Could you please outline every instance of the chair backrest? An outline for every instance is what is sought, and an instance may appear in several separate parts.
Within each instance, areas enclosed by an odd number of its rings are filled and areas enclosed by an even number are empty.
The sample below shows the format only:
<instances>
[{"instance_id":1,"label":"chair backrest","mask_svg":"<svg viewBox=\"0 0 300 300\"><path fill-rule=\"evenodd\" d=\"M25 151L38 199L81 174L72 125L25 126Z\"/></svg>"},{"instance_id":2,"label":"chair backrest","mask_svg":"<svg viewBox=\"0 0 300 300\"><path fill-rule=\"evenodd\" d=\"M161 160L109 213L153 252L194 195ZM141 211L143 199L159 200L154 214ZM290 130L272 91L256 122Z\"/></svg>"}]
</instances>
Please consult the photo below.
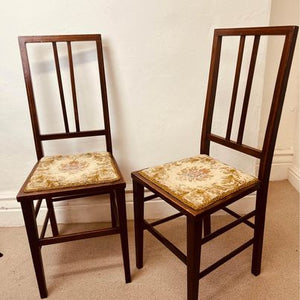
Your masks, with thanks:
<instances>
[{"instance_id":1,"label":"chair backrest","mask_svg":"<svg viewBox=\"0 0 300 300\"><path fill-rule=\"evenodd\" d=\"M106 148L107 152L112 152L112 148L110 126L108 109L106 85L102 48L101 35L97 34L89 34L85 35L60 35L38 36L19 36L19 44L27 93L37 157L39 159L44 156L43 143L44 141L93 136L105 136ZM59 99L54 100L61 106L60 111L61 111L60 120L62 120L64 129L62 132L48 133L41 133L37 109L37 105L34 92L34 81L32 77L31 64L29 61L28 44L33 44L36 46L47 45L51 51L50 59L54 66L52 71L56 73L57 83L57 93ZM103 123L104 123L100 129L92 130L82 130L80 124L80 116L78 106L77 91L74 60L72 49L73 43L77 43L87 42L93 44L95 55L97 62L97 69L96 73L100 73L96 83L100 83L99 102L102 97ZM71 131L70 120L70 114L68 114L65 96L65 92L64 88L66 85L64 80L68 80L71 102L71 110L75 124L71 123L75 129ZM61 69L62 61L64 61L64 69L66 65L69 70L68 72L69 76L62 76L62 71ZM59 50L62 44L67 48L66 53L62 59L60 55Z\"/></svg>"},{"instance_id":2,"label":"chair backrest","mask_svg":"<svg viewBox=\"0 0 300 300\"><path fill-rule=\"evenodd\" d=\"M201 142L201 154L209 154L211 141L233 149L257 158L260 160L258 176L261 181L266 182L269 180L271 165L282 109L284 99L296 41L298 29L298 26L280 26L276 27L237 28L231 29L216 29L214 32L210 70L205 108L202 131ZM244 133L252 84L255 73L255 68L260 40L262 36L283 36L284 41L272 98L270 111L262 146L261 149L247 145L243 143ZM218 78L222 44L222 40L230 36L239 37L239 45L237 53L237 58L234 62L236 65L231 100L228 117L226 133L222 136L212 133L212 125ZM250 56L248 74L245 86L244 98L242 102L241 111L236 139L231 139L234 115L236 106L239 83L244 50L245 42L248 37L253 37L253 42L252 51Z\"/></svg>"}]
</instances>

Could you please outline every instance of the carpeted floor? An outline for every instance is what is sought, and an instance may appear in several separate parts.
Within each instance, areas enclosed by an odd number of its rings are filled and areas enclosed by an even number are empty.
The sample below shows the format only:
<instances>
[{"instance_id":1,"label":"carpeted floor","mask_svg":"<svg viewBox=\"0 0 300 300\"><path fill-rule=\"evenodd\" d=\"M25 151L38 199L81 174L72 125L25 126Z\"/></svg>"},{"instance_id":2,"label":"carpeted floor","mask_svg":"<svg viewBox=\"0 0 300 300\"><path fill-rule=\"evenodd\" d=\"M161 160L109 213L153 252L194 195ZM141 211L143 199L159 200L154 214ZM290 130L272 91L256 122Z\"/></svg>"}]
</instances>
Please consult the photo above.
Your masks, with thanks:
<instances>
[{"instance_id":1,"label":"carpeted floor","mask_svg":"<svg viewBox=\"0 0 300 300\"><path fill-rule=\"evenodd\" d=\"M145 233L144 269L138 270L135 266L133 222L129 222L129 240L132 280L131 284L125 284L121 255L119 237L115 236L104 237L44 247L43 252L44 264L49 295L48 299L58 300L123 299L164 299L181 300L186 299L186 266L149 233ZM204 299L244 299L299 300L299 195L287 181L271 183L267 213L262 272L257 278L251 274L251 247L234 258L201 280L199 298ZM0 252L4 253L0 260L0 300L32 300L39 299L39 295L24 227L18 228L0 228ZM202 261L204 267L213 262L250 237L250 230L245 225L241 225L222 237L218 238L209 245L204 246ZM185 252L185 232L184 219L181 218L160 226L159 229L173 241ZM218 226L232 218L225 216L217 216L213 218L213 225ZM89 229L100 224L79 224L71 227ZM66 232L70 231L71 225L60 225L61 231Z\"/></svg>"}]
</instances>

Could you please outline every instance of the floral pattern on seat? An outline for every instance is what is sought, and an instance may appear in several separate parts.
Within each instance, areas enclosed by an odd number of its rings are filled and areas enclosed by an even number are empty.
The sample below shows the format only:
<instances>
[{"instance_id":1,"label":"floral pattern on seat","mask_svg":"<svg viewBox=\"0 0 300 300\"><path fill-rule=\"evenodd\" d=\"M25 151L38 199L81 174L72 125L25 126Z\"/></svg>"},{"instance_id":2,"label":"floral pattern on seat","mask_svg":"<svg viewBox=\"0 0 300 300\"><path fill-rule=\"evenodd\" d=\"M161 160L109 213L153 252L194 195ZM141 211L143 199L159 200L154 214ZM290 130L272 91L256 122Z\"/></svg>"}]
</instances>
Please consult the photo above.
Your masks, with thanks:
<instances>
[{"instance_id":1,"label":"floral pattern on seat","mask_svg":"<svg viewBox=\"0 0 300 300\"><path fill-rule=\"evenodd\" d=\"M199 155L194 157L188 158L154 167L143 169L138 173L160 187L179 200L194 209L199 210L223 198L236 191L254 184L258 182L257 178L251 175L245 173L227 165L206 155Z\"/></svg>"},{"instance_id":2,"label":"floral pattern on seat","mask_svg":"<svg viewBox=\"0 0 300 300\"><path fill-rule=\"evenodd\" d=\"M24 189L25 192L32 192L80 186L113 182L119 180L120 176L116 168L110 153L106 152L94 152L88 153L66 155L62 155L43 157L38 163L37 167L33 173Z\"/></svg>"}]
</instances>

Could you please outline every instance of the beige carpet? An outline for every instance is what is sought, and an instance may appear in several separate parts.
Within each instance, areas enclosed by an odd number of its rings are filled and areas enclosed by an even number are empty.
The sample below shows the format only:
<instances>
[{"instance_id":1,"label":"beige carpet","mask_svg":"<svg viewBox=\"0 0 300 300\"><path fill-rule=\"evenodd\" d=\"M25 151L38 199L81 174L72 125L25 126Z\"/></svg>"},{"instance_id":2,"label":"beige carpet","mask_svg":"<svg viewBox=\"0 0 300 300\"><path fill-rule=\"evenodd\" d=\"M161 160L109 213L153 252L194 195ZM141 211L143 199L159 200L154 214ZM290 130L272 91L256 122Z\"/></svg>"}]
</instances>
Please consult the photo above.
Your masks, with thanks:
<instances>
[{"instance_id":1,"label":"beige carpet","mask_svg":"<svg viewBox=\"0 0 300 300\"><path fill-rule=\"evenodd\" d=\"M147 232L145 236L145 250L144 269L138 270L135 266L133 223L129 221L129 236L132 279L131 284L125 284L119 240L118 235L43 247L44 264L49 295L48 299L62 300L93 299L164 299L181 300L186 298L186 269L183 263ZM295 300L299 299L299 195L287 181L271 183L267 215L262 272L260 276L256 277L251 274L251 247L234 258L204 278L200 282L200 299L272 299ZM32 300L39 299L38 291L24 227L19 228L0 228L0 251L5 255L0 258L0 300ZM203 248L202 262L204 266L213 262L249 237L243 232L250 232L244 224ZM160 226L160 230L167 235L183 250L185 249L185 234L184 219L181 218ZM227 216L215 216L212 222L218 226L229 220ZM92 228L95 224L75 225L75 227ZM69 231L71 225L62 225L60 230Z\"/></svg>"}]
</instances>

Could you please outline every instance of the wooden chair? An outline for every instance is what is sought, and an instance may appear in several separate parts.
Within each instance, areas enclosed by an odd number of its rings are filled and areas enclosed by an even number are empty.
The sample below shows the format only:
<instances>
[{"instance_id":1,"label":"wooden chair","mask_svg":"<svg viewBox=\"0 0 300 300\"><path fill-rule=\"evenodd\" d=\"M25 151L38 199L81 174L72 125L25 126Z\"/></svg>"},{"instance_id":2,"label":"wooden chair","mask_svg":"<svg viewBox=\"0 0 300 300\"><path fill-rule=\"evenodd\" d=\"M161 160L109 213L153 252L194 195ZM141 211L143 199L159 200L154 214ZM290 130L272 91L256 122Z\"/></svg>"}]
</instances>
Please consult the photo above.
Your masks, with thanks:
<instances>
[{"instance_id":1,"label":"wooden chair","mask_svg":"<svg viewBox=\"0 0 300 300\"><path fill-rule=\"evenodd\" d=\"M143 268L143 233L145 229L151 233L181 260L187 267L187 300L198 299L199 280L248 247L253 245L252 266L252 274L260 275L266 204L271 165L278 128L298 30L297 26L285 26L283 27L270 27L227 29L215 29L214 34L210 71L202 131L201 146L201 155L134 172L132 174L134 193L136 260L137 268ZM244 144L244 131L251 89L260 39L263 36L283 36L284 42L269 115L263 145L261 149ZM223 137L212 132L213 113L216 95L222 41L230 36L235 36L239 41L238 53L236 62L233 88L226 133ZM201 246L241 223L245 224L254 230L253 237L236 249L200 272L200 256ZM255 177L224 164L209 156L210 148L210 141L258 159L259 163L258 177ZM239 125L236 139L231 138L232 129L245 42L249 37L253 39L253 43ZM165 237L154 227L182 215L186 217L187 231L187 253L185 254ZM144 219L144 202L157 198L158 196L180 212L173 215L151 223ZM227 206L256 190L256 208L242 217ZM223 210L237 219L223 227L211 232L210 215L220 210ZM152 193L145 196L145 189ZM254 224L249 218L255 217Z\"/></svg>"},{"instance_id":2,"label":"wooden chair","mask_svg":"<svg viewBox=\"0 0 300 300\"><path fill-rule=\"evenodd\" d=\"M47 297L47 292L41 252L42 246L82 239L116 234L120 234L126 283L131 281L128 246L125 199L125 182L115 160L112 155L112 146L106 88L102 48L101 35L83 35L31 36L19 36L19 43L28 99L36 152L38 161L18 193L17 198L21 205L38 285L41 298ZM101 194L108 194L110 199L112 227L69 234L59 234L55 215L53 202L85 197ZM30 53L38 55L40 50L36 49L29 53L28 44L32 47L49 47L51 60L42 60L42 63L47 64L53 61L53 68L46 68L48 73L54 74L57 79L57 99L51 99L51 105L57 103L60 107L61 115L57 115L56 123L61 121L63 129L57 133L43 133L40 129L40 115L42 99L36 101L34 93L36 86L39 82L31 74L33 64L31 58L29 64ZM99 92L96 96L101 111L102 104L104 126L101 129L100 114L98 122L100 129L82 130L78 97L75 76L80 70L80 66L77 69L74 60L75 55L88 58L80 60L80 64L87 62L95 64L96 83L99 87ZM105 139L106 151L65 155L50 156L44 157L43 144L48 141L90 137L96 138L101 136ZM43 227L39 234L36 220L41 204L44 199L47 206L47 212ZM92 49L87 51L94 54L92 59L88 52L86 56L79 52L74 54L73 45L88 43ZM68 110L66 93L64 87L66 78L70 79L70 93L71 105ZM53 235L49 237L45 236L46 228L50 220ZM91 74L84 74L85 78L84 86L88 85ZM69 76L63 76L62 65L64 70L69 68ZM59 55L62 51L60 47L65 47L65 55ZM84 108L88 102L82 102ZM72 115L75 122L70 122Z\"/></svg>"}]
</instances>

